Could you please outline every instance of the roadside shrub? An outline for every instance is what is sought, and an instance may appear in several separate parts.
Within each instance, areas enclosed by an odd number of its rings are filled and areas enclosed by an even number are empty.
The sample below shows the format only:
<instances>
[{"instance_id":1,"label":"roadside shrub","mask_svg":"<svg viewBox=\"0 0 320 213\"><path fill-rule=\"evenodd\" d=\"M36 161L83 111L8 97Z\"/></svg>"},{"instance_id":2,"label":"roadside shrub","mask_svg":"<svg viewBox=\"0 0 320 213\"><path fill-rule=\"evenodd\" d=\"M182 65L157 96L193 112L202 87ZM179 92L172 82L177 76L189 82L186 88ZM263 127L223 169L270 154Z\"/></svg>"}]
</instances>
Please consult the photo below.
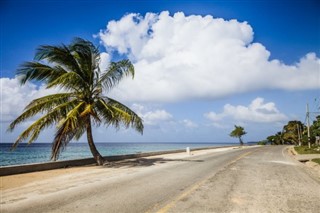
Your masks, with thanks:
<instances>
[{"instance_id":1,"label":"roadside shrub","mask_svg":"<svg viewBox=\"0 0 320 213\"><path fill-rule=\"evenodd\" d=\"M267 140L263 140L261 141L260 141L256 144L259 145L266 145L267 144Z\"/></svg>"}]
</instances>

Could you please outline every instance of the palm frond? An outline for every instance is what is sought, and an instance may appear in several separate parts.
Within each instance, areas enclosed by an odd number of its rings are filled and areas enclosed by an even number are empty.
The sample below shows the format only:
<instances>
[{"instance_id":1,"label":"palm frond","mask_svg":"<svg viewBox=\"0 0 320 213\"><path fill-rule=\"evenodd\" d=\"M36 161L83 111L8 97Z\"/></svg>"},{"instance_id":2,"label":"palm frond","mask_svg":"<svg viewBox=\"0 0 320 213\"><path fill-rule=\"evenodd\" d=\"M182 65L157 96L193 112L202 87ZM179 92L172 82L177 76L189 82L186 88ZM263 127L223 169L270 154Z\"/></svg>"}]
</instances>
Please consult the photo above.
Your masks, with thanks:
<instances>
[{"instance_id":1,"label":"palm frond","mask_svg":"<svg viewBox=\"0 0 320 213\"><path fill-rule=\"evenodd\" d=\"M51 159L53 160L57 160L59 157L60 152L62 152L67 145L72 139L75 135L76 133L76 129L74 128L72 128L72 124L75 122L70 119L68 119L61 125L56 134L54 140L52 144L52 148Z\"/></svg>"},{"instance_id":2,"label":"palm frond","mask_svg":"<svg viewBox=\"0 0 320 213\"><path fill-rule=\"evenodd\" d=\"M80 73L81 73L81 69L77 61L72 54L71 50L65 45L58 46L42 45L36 51L35 60L39 60L39 61L44 59L51 63L61 65L59 66L64 67L69 71L74 71Z\"/></svg>"},{"instance_id":3,"label":"palm frond","mask_svg":"<svg viewBox=\"0 0 320 213\"><path fill-rule=\"evenodd\" d=\"M120 128L120 121L117 116L115 110L110 106L102 99L100 99L95 103L95 107L99 117L101 117L105 124L108 126L110 125L118 129Z\"/></svg>"},{"instance_id":4,"label":"palm frond","mask_svg":"<svg viewBox=\"0 0 320 213\"><path fill-rule=\"evenodd\" d=\"M77 61L81 69L81 75L92 86L97 79L96 76L100 71L99 66L100 58L100 54L98 48L93 45L90 41L85 40L81 38L75 38L69 47L74 57Z\"/></svg>"},{"instance_id":5,"label":"palm frond","mask_svg":"<svg viewBox=\"0 0 320 213\"><path fill-rule=\"evenodd\" d=\"M64 150L64 149L67 145L74 137L79 138L81 137L80 133L83 133L85 128L85 124L84 119L80 119L80 117L79 117L81 109L85 103L81 102L73 109L67 114L66 118L61 121L58 127L58 131L56 133L54 140L52 144L52 152L51 159L56 160L59 156L60 152Z\"/></svg>"},{"instance_id":6,"label":"palm frond","mask_svg":"<svg viewBox=\"0 0 320 213\"><path fill-rule=\"evenodd\" d=\"M76 94L72 93L57 93L55 94L48 95L40 98L35 99L28 104L25 108L25 110L35 107L42 107L43 104L47 105L49 106L44 106L45 109L50 109L50 106L52 106L52 108L63 103L64 103L70 99L74 98Z\"/></svg>"},{"instance_id":7,"label":"palm frond","mask_svg":"<svg viewBox=\"0 0 320 213\"><path fill-rule=\"evenodd\" d=\"M61 111L66 109L65 108L71 103L66 103L62 105L61 105L54 110L38 119L25 130L21 133L13 145L13 149L21 142L29 138L28 144L29 142L29 144L36 140L40 133L44 128L48 127L62 119L61 115Z\"/></svg>"},{"instance_id":8,"label":"palm frond","mask_svg":"<svg viewBox=\"0 0 320 213\"><path fill-rule=\"evenodd\" d=\"M85 133L86 129L85 127L84 129L84 123L83 125L79 125L83 127L81 128L77 128L74 134L74 139L78 141L83 135Z\"/></svg>"},{"instance_id":9,"label":"palm frond","mask_svg":"<svg viewBox=\"0 0 320 213\"><path fill-rule=\"evenodd\" d=\"M89 88L88 82L85 81L78 73L74 72L67 72L57 78L53 81L48 84L46 88L50 88L58 86L65 89L69 90L72 89L76 91L78 91L84 88Z\"/></svg>"},{"instance_id":10,"label":"palm frond","mask_svg":"<svg viewBox=\"0 0 320 213\"><path fill-rule=\"evenodd\" d=\"M73 102L68 102L70 98L71 93L63 93L59 94L56 94L50 95L37 99L34 100L26 107L24 112L9 125L8 131L13 131L13 130L16 126L17 125L34 116L39 113L48 113L56 107L59 106L57 109L61 108L61 107L69 104ZM60 111L62 117L64 115L63 114L61 110Z\"/></svg>"},{"instance_id":11,"label":"palm frond","mask_svg":"<svg viewBox=\"0 0 320 213\"><path fill-rule=\"evenodd\" d=\"M81 109L84 105L85 107L85 102L81 102L79 103L78 104L78 105L68 112L65 119L63 120L67 120L76 121L79 116L80 115L82 110ZM73 124L73 126L76 126L76 124ZM66 121L61 122L63 123Z\"/></svg>"},{"instance_id":12,"label":"palm frond","mask_svg":"<svg viewBox=\"0 0 320 213\"><path fill-rule=\"evenodd\" d=\"M104 119L105 120L105 124L109 125L113 125L114 127L119 128L120 124L122 124L127 128L131 126L132 127L137 131L141 133L142 135L144 126L143 125L143 120L134 112L129 108L121 103L109 98L103 98L105 99L100 99L97 103L97 110L99 113Z\"/></svg>"},{"instance_id":13,"label":"palm frond","mask_svg":"<svg viewBox=\"0 0 320 213\"><path fill-rule=\"evenodd\" d=\"M66 113L68 111L76 105L77 100L73 100L69 102L67 102L56 107L50 112L43 116L39 119L36 121L20 134L16 141L15 141L13 145L13 149L21 142L25 140L30 137L30 138L28 142L29 144L36 140L39 134L43 129L61 121Z\"/></svg>"},{"instance_id":14,"label":"palm frond","mask_svg":"<svg viewBox=\"0 0 320 213\"><path fill-rule=\"evenodd\" d=\"M17 76L18 74L21 78L20 79L20 83L23 84L30 80L47 81L49 82L67 72L62 67L56 66L52 67L38 62L26 62L21 65L17 71Z\"/></svg>"},{"instance_id":15,"label":"palm frond","mask_svg":"<svg viewBox=\"0 0 320 213\"><path fill-rule=\"evenodd\" d=\"M98 83L100 85L101 85L108 90L112 89L114 86L118 84L123 77L127 76L132 75L132 78L134 78L134 67L130 61L128 60L121 60L123 61L115 62L111 62L107 70L102 75Z\"/></svg>"}]
</instances>

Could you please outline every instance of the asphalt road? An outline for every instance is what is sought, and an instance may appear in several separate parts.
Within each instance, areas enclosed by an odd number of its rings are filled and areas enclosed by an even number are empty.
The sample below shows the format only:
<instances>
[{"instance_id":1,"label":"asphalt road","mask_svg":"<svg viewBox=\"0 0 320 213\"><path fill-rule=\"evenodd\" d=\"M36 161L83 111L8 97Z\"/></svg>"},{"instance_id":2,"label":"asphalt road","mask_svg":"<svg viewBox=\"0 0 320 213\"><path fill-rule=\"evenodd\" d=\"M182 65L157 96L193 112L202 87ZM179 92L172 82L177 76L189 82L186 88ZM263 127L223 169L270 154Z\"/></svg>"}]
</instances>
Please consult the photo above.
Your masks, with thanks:
<instances>
[{"instance_id":1,"label":"asphalt road","mask_svg":"<svg viewBox=\"0 0 320 213\"><path fill-rule=\"evenodd\" d=\"M210 177L199 185L163 208L163 212L250 212L254 213L261 212L291 212L304 213L308 212L316 213L320 212L320 177L312 176L304 165L291 159L284 148L280 146L275 146L271 147L265 147L244 155L221 171Z\"/></svg>"},{"instance_id":2,"label":"asphalt road","mask_svg":"<svg viewBox=\"0 0 320 213\"><path fill-rule=\"evenodd\" d=\"M320 185L319 178L311 176L300 164L294 161L284 153L284 146L238 149L175 160L163 158L143 159L116 164L112 167L130 168L126 171L113 176L104 178L101 172L91 181L89 176L80 187L75 177L75 186L52 193L44 192L43 196L37 196L25 202L21 202L18 207L8 206L3 212L55 212L59 213L64 212L140 212L246 212L319 212L320 206Z\"/></svg>"}]
</instances>

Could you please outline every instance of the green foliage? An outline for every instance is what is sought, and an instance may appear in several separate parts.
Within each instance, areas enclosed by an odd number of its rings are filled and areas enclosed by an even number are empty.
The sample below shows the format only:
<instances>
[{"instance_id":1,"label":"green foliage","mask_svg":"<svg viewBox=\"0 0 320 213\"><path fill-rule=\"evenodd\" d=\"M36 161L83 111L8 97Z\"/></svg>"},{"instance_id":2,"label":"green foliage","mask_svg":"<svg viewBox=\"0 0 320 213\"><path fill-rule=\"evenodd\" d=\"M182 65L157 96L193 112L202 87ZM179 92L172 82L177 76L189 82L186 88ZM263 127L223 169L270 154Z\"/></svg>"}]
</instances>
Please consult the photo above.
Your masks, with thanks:
<instances>
[{"instance_id":1,"label":"green foliage","mask_svg":"<svg viewBox=\"0 0 320 213\"><path fill-rule=\"evenodd\" d=\"M267 140L271 142L272 145L278 145L283 143L282 137L282 133L280 132L275 133L277 134L267 137Z\"/></svg>"},{"instance_id":2,"label":"green foliage","mask_svg":"<svg viewBox=\"0 0 320 213\"><path fill-rule=\"evenodd\" d=\"M267 141L268 141L273 145L278 145L282 144L282 133L280 132L278 132L274 135L272 135L267 137Z\"/></svg>"},{"instance_id":3,"label":"green foliage","mask_svg":"<svg viewBox=\"0 0 320 213\"><path fill-rule=\"evenodd\" d=\"M319 138L320 134L320 115L315 118L317 119L313 121L313 123L310 128L311 138L311 143L314 143L316 140L317 135Z\"/></svg>"},{"instance_id":4,"label":"green foliage","mask_svg":"<svg viewBox=\"0 0 320 213\"><path fill-rule=\"evenodd\" d=\"M302 134L302 130L304 129L304 125L300 122L302 121L298 121L294 120L296 121L289 121L288 124L283 127L283 133L282 138L285 142L285 143L298 145L299 143L299 130Z\"/></svg>"},{"instance_id":5,"label":"green foliage","mask_svg":"<svg viewBox=\"0 0 320 213\"><path fill-rule=\"evenodd\" d=\"M295 151L299 154L320 154L320 146L314 146L310 148L307 146L296 146L295 148L294 146Z\"/></svg>"},{"instance_id":6,"label":"green foliage","mask_svg":"<svg viewBox=\"0 0 320 213\"><path fill-rule=\"evenodd\" d=\"M269 141L274 145L285 144L290 144L299 145L299 134L300 136L300 141L303 146L308 144L308 140L307 127L300 121L290 121L283 127L282 132L279 132L274 135L268 136L267 139ZM317 116L310 127L310 140L311 144L319 144L320 141L316 141L318 137L320 140L320 116Z\"/></svg>"},{"instance_id":7,"label":"green foliage","mask_svg":"<svg viewBox=\"0 0 320 213\"><path fill-rule=\"evenodd\" d=\"M91 134L91 122L97 126L102 124L107 126L111 125L117 128L123 126L126 128L132 127L142 134L144 128L142 119L125 105L110 98L105 95L114 87L126 76L134 76L134 68L132 64L129 60L124 60L117 62L111 62L109 67L105 70L100 70L99 66L100 60L100 52L91 42L80 38L75 38L70 45L53 46L45 45L39 47L36 52L35 61L23 63L17 71L22 84L32 80L39 81L47 86L47 88L61 88L65 92L45 96L34 100L28 104L22 114L11 123L8 129L10 132L18 125L27 120L35 116L41 116L23 131L14 143L13 149L21 142L27 140L29 144L37 139L41 131L50 126L56 125L56 133L52 145L52 160L58 159L60 153L68 144L73 139L77 140L87 131L89 145L93 155L99 152L94 152L95 146L92 148L93 140Z\"/></svg>"},{"instance_id":8,"label":"green foliage","mask_svg":"<svg viewBox=\"0 0 320 213\"><path fill-rule=\"evenodd\" d=\"M261 141L260 141L256 144L259 145L266 145L268 141L267 140L263 140Z\"/></svg>"},{"instance_id":9,"label":"green foliage","mask_svg":"<svg viewBox=\"0 0 320 213\"><path fill-rule=\"evenodd\" d=\"M236 128L229 134L232 138L233 137L239 138L240 145L243 145L242 136L248 133L246 132L245 132L243 127L235 125L234 127Z\"/></svg>"},{"instance_id":10,"label":"green foliage","mask_svg":"<svg viewBox=\"0 0 320 213\"><path fill-rule=\"evenodd\" d=\"M312 161L319 164L320 166L320 158L315 158L317 159L312 159Z\"/></svg>"}]
</instances>

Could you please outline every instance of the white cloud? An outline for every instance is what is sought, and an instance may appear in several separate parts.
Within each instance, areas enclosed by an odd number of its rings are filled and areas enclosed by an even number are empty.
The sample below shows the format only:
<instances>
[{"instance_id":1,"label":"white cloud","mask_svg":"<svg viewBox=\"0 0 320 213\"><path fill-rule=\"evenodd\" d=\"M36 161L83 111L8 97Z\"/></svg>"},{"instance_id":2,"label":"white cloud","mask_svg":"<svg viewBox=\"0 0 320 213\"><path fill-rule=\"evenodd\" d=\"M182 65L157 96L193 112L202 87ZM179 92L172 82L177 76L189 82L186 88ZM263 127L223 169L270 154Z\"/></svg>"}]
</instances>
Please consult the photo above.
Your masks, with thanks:
<instances>
[{"instance_id":1,"label":"white cloud","mask_svg":"<svg viewBox=\"0 0 320 213\"><path fill-rule=\"evenodd\" d=\"M154 124L160 121L167 121L171 120L173 116L169 113L164 110L156 110L154 111L150 111L143 115L143 119L144 119L146 124Z\"/></svg>"},{"instance_id":2,"label":"white cloud","mask_svg":"<svg viewBox=\"0 0 320 213\"><path fill-rule=\"evenodd\" d=\"M0 108L0 113L1 119L0 117L1 122L9 122L14 120L18 115L22 113L23 109L34 99L57 92L59 90L49 89L45 89L45 86L38 87L32 83L27 83L24 85L20 85L18 77L14 78L0 78L1 95Z\"/></svg>"},{"instance_id":3,"label":"white cloud","mask_svg":"<svg viewBox=\"0 0 320 213\"><path fill-rule=\"evenodd\" d=\"M199 125L190 120L186 119L183 120L179 122L182 123L184 127L189 128L197 128L198 126Z\"/></svg>"},{"instance_id":4,"label":"white cloud","mask_svg":"<svg viewBox=\"0 0 320 213\"><path fill-rule=\"evenodd\" d=\"M251 102L249 106L241 106L243 105L234 106L230 104L225 105L222 113L211 112L204 114L205 117L215 123L224 119L229 118L238 121L242 122L244 121L248 122L265 123L280 122L288 119L286 115L282 113L276 108L275 103L271 102L265 103L263 98L258 97Z\"/></svg>"},{"instance_id":5,"label":"white cloud","mask_svg":"<svg viewBox=\"0 0 320 213\"><path fill-rule=\"evenodd\" d=\"M168 122L172 120L173 118L172 114L168 113L166 110L160 109L153 109L151 110L147 108L142 105L138 104L134 104L133 103L132 108L143 120L145 125L152 125L154 126L164 122Z\"/></svg>"},{"instance_id":6,"label":"white cloud","mask_svg":"<svg viewBox=\"0 0 320 213\"><path fill-rule=\"evenodd\" d=\"M109 54L105 52L102 52L100 55L100 62L99 67L101 71L104 71L109 66L111 58Z\"/></svg>"},{"instance_id":7,"label":"white cloud","mask_svg":"<svg viewBox=\"0 0 320 213\"><path fill-rule=\"evenodd\" d=\"M203 115L208 119L212 121L218 121L222 120L225 116L225 115L221 113L222 114L218 114L214 112L210 112Z\"/></svg>"},{"instance_id":8,"label":"white cloud","mask_svg":"<svg viewBox=\"0 0 320 213\"><path fill-rule=\"evenodd\" d=\"M178 131L182 129L193 129L198 127L198 124L188 119L179 120L175 120L173 115L163 109L159 109L159 107L152 106L147 107L136 103L131 106L131 109L135 111L143 120L145 125L154 126L161 126L162 129L169 129L172 131Z\"/></svg>"},{"instance_id":9,"label":"white cloud","mask_svg":"<svg viewBox=\"0 0 320 213\"><path fill-rule=\"evenodd\" d=\"M135 79L126 79L111 93L121 100L138 101L175 102L188 99L208 98L212 99L228 95L263 89L274 89L295 90L316 89L320 88L320 59L313 53L309 53L293 65L287 65L277 60L269 60L270 53L261 43L253 43L253 30L248 23L235 20L228 21L210 16L186 16L182 13L175 13L172 17L167 11L159 14L147 13L144 17L138 14L129 14L117 21L108 22L107 28L97 35L108 50L112 49L127 55L134 63L136 71Z\"/></svg>"}]
</instances>

